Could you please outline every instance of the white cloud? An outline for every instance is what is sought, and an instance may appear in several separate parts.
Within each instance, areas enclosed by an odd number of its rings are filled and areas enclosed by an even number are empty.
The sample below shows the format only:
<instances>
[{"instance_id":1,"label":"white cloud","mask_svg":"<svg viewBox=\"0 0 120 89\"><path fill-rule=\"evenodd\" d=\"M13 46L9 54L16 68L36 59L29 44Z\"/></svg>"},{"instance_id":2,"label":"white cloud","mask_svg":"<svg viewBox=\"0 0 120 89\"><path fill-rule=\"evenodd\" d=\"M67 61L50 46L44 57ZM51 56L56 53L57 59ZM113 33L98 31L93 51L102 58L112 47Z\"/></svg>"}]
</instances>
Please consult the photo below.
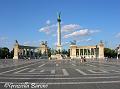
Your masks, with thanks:
<instances>
[{"instance_id":1,"label":"white cloud","mask_svg":"<svg viewBox=\"0 0 120 89\"><path fill-rule=\"evenodd\" d=\"M86 39L86 41L93 41L91 40L93 39L90 38Z\"/></svg>"},{"instance_id":2,"label":"white cloud","mask_svg":"<svg viewBox=\"0 0 120 89\"><path fill-rule=\"evenodd\" d=\"M120 38L120 32L118 33L117 33L115 37L118 38Z\"/></svg>"},{"instance_id":3,"label":"white cloud","mask_svg":"<svg viewBox=\"0 0 120 89\"><path fill-rule=\"evenodd\" d=\"M77 41L78 42L88 42L93 40L90 38L86 39L82 39Z\"/></svg>"},{"instance_id":4,"label":"white cloud","mask_svg":"<svg viewBox=\"0 0 120 89\"><path fill-rule=\"evenodd\" d=\"M71 43L67 42L63 42L62 45L63 46L69 45Z\"/></svg>"},{"instance_id":5,"label":"white cloud","mask_svg":"<svg viewBox=\"0 0 120 89\"><path fill-rule=\"evenodd\" d=\"M80 29L80 25L76 24L67 24L69 25L64 25L61 30L63 32L69 32L74 31Z\"/></svg>"},{"instance_id":6,"label":"white cloud","mask_svg":"<svg viewBox=\"0 0 120 89\"><path fill-rule=\"evenodd\" d=\"M48 25L51 23L50 20L47 20L46 23Z\"/></svg>"},{"instance_id":7,"label":"white cloud","mask_svg":"<svg viewBox=\"0 0 120 89\"><path fill-rule=\"evenodd\" d=\"M23 45L28 46L38 46L39 45L41 41L39 40L35 40L37 41L27 41L23 42Z\"/></svg>"},{"instance_id":8,"label":"white cloud","mask_svg":"<svg viewBox=\"0 0 120 89\"><path fill-rule=\"evenodd\" d=\"M55 32L57 32L57 28L57 24L51 24L53 25L48 25L39 29L39 32L43 32L47 34L53 33L53 31L55 35ZM66 25L63 25L61 28L61 32L70 32L80 29L80 25L76 24L70 24ZM46 21L46 24L50 23L49 22L49 21L50 20ZM55 30L56 30L56 31L55 31Z\"/></svg>"},{"instance_id":9,"label":"white cloud","mask_svg":"<svg viewBox=\"0 0 120 89\"><path fill-rule=\"evenodd\" d=\"M79 36L88 36L94 33L99 32L98 30L94 30L82 29L84 30L75 31L69 34L64 35L64 38L74 37Z\"/></svg>"},{"instance_id":10,"label":"white cloud","mask_svg":"<svg viewBox=\"0 0 120 89\"><path fill-rule=\"evenodd\" d=\"M0 36L0 47L3 47L11 45L12 43L13 42L9 41L8 37L2 36Z\"/></svg>"},{"instance_id":11,"label":"white cloud","mask_svg":"<svg viewBox=\"0 0 120 89\"><path fill-rule=\"evenodd\" d=\"M87 29L83 29L85 30L81 30L73 32L64 36L64 38L67 38L75 36L84 36L89 35L89 30Z\"/></svg>"},{"instance_id":12,"label":"white cloud","mask_svg":"<svg viewBox=\"0 0 120 89\"><path fill-rule=\"evenodd\" d=\"M6 37L0 37L0 41L5 41L9 39Z\"/></svg>"},{"instance_id":13,"label":"white cloud","mask_svg":"<svg viewBox=\"0 0 120 89\"><path fill-rule=\"evenodd\" d=\"M53 29L57 29L57 24L52 24L52 25L40 28L39 31L39 32L43 32L47 34L49 34L55 30Z\"/></svg>"},{"instance_id":14,"label":"white cloud","mask_svg":"<svg viewBox=\"0 0 120 89\"><path fill-rule=\"evenodd\" d=\"M57 46L57 42L53 43L54 46L56 47Z\"/></svg>"},{"instance_id":15,"label":"white cloud","mask_svg":"<svg viewBox=\"0 0 120 89\"><path fill-rule=\"evenodd\" d=\"M94 30L84 29L78 24L69 24L67 25L62 25L61 30L62 33L65 33L63 34L64 36L62 37L66 38L80 36L87 36L97 32L99 32L99 30ZM39 29L39 32L43 32L49 35L50 33L54 38L57 34L57 24L51 24L53 25L48 25ZM45 22L48 24L50 24L50 20L49 20Z\"/></svg>"},{"instance_id":16,"label":"white cloud","mask_svg":"<svg viewBox=\"0 0 120 89\"><path fill-rule=\"evenodd\" d=\"M24 45L30 45L31 42L29 41L27 41L22 44Z\"/></svg>"},{"instance_id":17,"label":"white cloud","mask_svg":"<svg viewBox=\"0 0 120 89\"><path fill-rule=\"evenodd\" d=\"M91 35L93 33L101 32L99 31L101 30L90 30Z\"/></svg>"}]
</instances>

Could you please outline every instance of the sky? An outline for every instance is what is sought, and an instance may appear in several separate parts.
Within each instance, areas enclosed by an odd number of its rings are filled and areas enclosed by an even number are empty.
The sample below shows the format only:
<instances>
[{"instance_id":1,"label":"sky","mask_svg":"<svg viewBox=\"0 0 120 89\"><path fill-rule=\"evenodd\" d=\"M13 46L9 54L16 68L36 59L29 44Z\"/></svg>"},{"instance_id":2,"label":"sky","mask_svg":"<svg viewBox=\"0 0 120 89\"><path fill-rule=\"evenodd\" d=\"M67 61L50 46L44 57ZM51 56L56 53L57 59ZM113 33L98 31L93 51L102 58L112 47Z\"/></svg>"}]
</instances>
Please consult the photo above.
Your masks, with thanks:
<instances>
[{"instance_id":1,"label":"sky","mask_svg":"<svg viewBox=\"0 0 120 89\"><path fill-rule=\"evenodd\" d=\"M69 45L71 41L76 40L77 44L78 45L82 46L83 45L94 45L98 44L101 39L104 43L106 48L107 47L114 48L119 44L120 44L120 0L0 0L0 47L7 47L11 49L12 49L16 39L20 43L18 44L25 45L35 46L39 47L41 41L47 41L49 47L54 48L56 47L57 37L57 13L61 11L61 26L62 40L62 44L63 48L69 48Z\"/></svg>"}]
</instances>

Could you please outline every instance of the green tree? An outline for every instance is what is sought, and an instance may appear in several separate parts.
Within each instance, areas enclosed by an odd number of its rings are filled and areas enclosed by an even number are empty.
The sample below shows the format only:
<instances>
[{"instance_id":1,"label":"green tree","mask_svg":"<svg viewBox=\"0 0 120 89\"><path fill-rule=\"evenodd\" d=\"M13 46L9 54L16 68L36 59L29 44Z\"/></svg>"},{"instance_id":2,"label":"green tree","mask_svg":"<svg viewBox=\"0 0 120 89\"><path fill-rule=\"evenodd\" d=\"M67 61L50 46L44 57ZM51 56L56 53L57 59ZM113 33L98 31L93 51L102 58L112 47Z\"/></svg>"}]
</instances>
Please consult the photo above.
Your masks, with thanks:
<instances>
[{"instance_id":1,"label":"green tree","mask_svg":"<svg viewBox=\"0 0 120 89\"><path fill-rule=\"evenodd\" d=\"M67 56L70 57L70 49L68 49L68 51Z\"/></svg>"},{"instance_id":2,"label":"green tree","mask_svg":"<svg viewBox=\"0 0 120 89\"><path fill-rule=\"evenodd\" d=\"M0 60L1 58L2 52L2 48L0 48Z\"/></svg>"},{"instance_id":3,"label":"green tree","mask_svg":"<svg viewBox=\"0 0 120 89\"><path fill-rule=\"evenodd\" d=\"M66 56L68 52L64 49L62 50L62 54L66 54Z\"/></svg>"},{"instance_id":4,"label":"green tree","mask_svg":"<svg viewBox=\"0 0 120 89\"><path fill-rule=\"evenodd\" d=\"M52 51L51 48L48 48L48 57L52 57L51 56Z\"/></svg>"},{"instance_id":5,"label":"green tree","mask_svg":"<svg viewBox=\"0 0 120 89\"><path fill-rule=\"evenodd\" d=\"M11 52L10 50L10 54L9 58L13 58L14 54L14 48Z\"/></svg>"},{"instance_id":6,"label":"green tree","mask_svg":"<svg viewBox=\"0 0 120 89\"><path fill-rule=\"evenodd\" d=\"M1 50L1 58L5 59L3 58L9 58L10 53L8 48L7 47L3 47Z\"/></svg>"},{"instance_id":7,"label":"green tree","mask_svg":"<svg viewBox=\"0 0 120 89\"><path fill-rule=\"evenodd\" d=\"M39 57L41 57L42 56L41 49L38 53ZM46 53L42 54L45 55L45 54Z\"/></svg>"},{"instance_id":8,"label":"green tree","mask_svg":"<svg viewBox=\"0 0 120 89\"><path fill-rule=\"evenodd\" d=\"M104 48L104 53L105 57L112 58L110 57L115 58L117 56L117 52L115 50L108 48Z\"/></svg>"}]
</instances>

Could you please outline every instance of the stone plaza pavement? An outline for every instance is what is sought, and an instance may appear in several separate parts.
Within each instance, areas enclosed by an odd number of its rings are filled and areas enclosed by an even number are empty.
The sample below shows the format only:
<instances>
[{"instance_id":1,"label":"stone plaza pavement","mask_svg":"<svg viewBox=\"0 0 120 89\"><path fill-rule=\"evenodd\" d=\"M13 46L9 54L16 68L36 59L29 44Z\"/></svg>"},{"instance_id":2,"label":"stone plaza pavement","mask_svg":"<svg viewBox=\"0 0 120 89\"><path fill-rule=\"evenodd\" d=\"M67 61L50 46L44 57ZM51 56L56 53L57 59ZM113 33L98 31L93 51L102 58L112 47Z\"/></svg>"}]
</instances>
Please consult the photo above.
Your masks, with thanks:
<instances>
[{"instance_id":1,"label":"stone plaza pavement","mask_svg":"<svg viewBox=\"0 0 120 89\"><path fill-rule=\"evenodd\" d=\"M8 59L10 60L6 60L6 64L2 64L4 63L2 59L1 65L5 67L1 67L0 70L0 87L3 89L46 89L120 89L120 60L113 59L103 60L87 60L87 62L81 63L80 64L80 60L50 60L44 59L40 60L34 59L28 60L14 60ZM16 62L13 62L13 61L17 61L17 65ZM9 66L5 66L6 65L10 65Z\"/></svg>"},{"instance_id":2,"label":"stone plaza pavement","mask_svg":"<svg viewBox=\"0 0 120 89\"><path fill-rule=\"evenodd\" d=\"M33 62L40 61L36 59L29 60L31 59L18 59L20 60L12 59L0 59L0 68L4 68L9 67L16 66L28 63Z\"/></svg>"}]
</instances>

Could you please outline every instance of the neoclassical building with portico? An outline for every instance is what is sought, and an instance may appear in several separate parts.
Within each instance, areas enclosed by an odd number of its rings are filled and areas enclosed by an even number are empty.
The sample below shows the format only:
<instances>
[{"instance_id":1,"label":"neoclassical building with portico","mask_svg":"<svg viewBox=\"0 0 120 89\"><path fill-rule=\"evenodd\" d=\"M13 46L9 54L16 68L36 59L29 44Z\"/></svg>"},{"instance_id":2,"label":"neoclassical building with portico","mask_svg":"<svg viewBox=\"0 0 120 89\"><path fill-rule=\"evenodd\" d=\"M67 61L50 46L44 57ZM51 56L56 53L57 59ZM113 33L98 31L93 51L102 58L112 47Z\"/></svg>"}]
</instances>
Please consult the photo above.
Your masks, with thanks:
<instances>
[{"instance_id":1,"label":"neoclassical building with portico","mask_svg":"<svg viewBox=\"0 0 120 89\"><path fill-rule=\"evenodd\" d=\"M83 57L88 58L96 58L103 59L104 57L104 44L101 40L100 43L98 45L92 46L78 46L75 44L71 44L70 47L70 56L72 59L75 58L79 58Z\"/></svg>"}]
</instances>

